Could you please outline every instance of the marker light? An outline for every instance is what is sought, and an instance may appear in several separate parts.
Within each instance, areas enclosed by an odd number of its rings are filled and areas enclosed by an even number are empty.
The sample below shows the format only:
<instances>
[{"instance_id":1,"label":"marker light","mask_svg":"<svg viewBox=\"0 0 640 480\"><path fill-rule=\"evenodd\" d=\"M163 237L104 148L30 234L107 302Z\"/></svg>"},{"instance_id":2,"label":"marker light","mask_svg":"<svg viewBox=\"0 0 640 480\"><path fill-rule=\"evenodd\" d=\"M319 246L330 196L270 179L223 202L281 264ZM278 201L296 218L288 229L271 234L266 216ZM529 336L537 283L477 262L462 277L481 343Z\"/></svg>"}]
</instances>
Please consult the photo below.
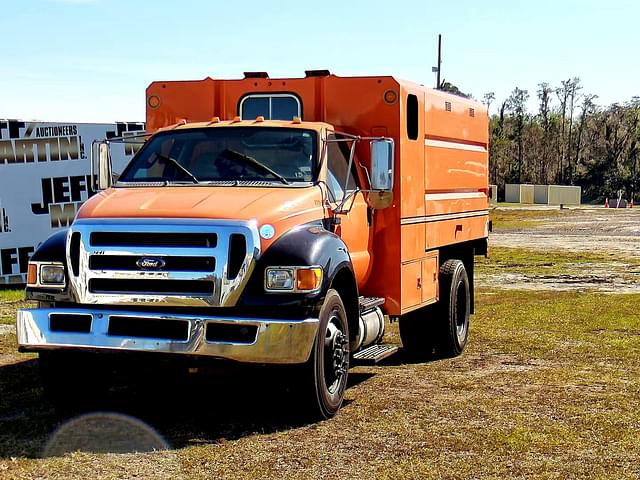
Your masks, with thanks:
<instances>
[{"instance_id":1,"label":"marker light","mask_svg":"<svg viewBox=\"0 0 640 480\"><path fill-rule=\"evenodd\" d=\"M397 93L393 90L389 89L384 92L384 101L388 104L394 104L397 100Z\"/></svg>"},{"instance_id":2,"label":"marker light","mask_svg":"<svg viewBox=\"0 0 640 480\"><path fill-rule=\"evenodd\" d=\"M149 107L154 109L159 107L161 102L160 101L160 97L156 95L153 95L148 98L148 105Z\"/></svg>"}]
</instances>

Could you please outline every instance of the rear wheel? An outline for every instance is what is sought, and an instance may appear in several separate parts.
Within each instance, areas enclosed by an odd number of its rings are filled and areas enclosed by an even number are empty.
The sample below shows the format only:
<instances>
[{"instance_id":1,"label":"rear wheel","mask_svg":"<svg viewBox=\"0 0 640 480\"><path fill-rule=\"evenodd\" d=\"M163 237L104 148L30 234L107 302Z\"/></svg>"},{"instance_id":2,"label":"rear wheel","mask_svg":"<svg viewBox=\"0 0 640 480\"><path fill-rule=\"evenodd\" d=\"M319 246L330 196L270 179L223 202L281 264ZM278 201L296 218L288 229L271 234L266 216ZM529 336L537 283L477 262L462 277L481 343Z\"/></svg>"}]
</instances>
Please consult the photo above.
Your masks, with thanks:
<instances>
[{"instance_id":1,"label":"rear wheel","mask_svg":"<svg viewBox=\"0 0 640 480\"><path fill-rule=\"evenodd\" d=\"M304 368L302 381L306 391L306 401L310 402L311 413L314 418L327 419L335 415L342 404L347 383L349 363L349 335L347 317L343 303L339 295L335 290L331 289L327 294L319 315L319 327L310 357Z\"/></svg>"},{"instance_id":2,"label":"rear wheel","mask_svg":"<svg viewBox=\"0 0 640 480\"><path fill-rule=\"evenodd\" d=\"M469 332L470 298L469 280L463 262L459 260L451 259L444 262L440 269L440 287L442 294L440 299L441 311L437 349L440 356L445 357L452 357L460 355L467 344Z\"/></svg>"},{"instance_id":3,"label":"rear wheel","mask_svg":"<svg viewBox=\"0 0 640 480\"><path fill-rule=\"evenodd\" d=\"M451 259L444 262L440 267L439 276L440 300L436 303L419 309L402 316L399 321L400 335L404 349L409 358L416 360L427 360L434 357L452 357L460 355L467 344L469 331L470 299L470 290L468 277L463 262L456 259Z\"/></svg>"}]
</instances>

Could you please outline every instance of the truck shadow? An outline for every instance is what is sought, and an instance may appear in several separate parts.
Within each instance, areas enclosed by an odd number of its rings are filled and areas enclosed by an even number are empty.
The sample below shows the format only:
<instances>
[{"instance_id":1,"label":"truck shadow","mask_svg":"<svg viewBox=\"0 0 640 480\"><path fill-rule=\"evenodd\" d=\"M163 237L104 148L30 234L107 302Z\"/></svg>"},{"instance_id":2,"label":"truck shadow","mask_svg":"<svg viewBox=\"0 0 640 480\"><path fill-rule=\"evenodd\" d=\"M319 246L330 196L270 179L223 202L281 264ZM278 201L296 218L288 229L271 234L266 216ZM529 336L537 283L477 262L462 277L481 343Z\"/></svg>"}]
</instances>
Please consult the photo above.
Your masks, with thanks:
<instances>
[{"instance_id":1,"label":"truck shadow","mask_svg":"<svg viewBox=\"0 0 640 480\"><path fill-rule=\"evenodd\" d=\"M17 457L29 457L38 456L42 446L51 432L55 428L57 421L53 410L43 399L38 374L38 362L34 359L0 366L0 458Z\"/></svg>"},{"instance_id":2,"label":"truck shadow","mask_svg":"<svg viewBox=\"0 0 640 480\"><path fill-rule=\"evenodd\" d=\"M117 412L118 418L129 417L131 425L144 424L158 434L170 448L178 449L186 446L219 442L223 440L235 440L252 434L263 434L298 428L317 421L306 415L305 403L285 387L286 382L280 373L257 370L247 375L204 373L185 375L168 375L150 372L145 377L132 380L129 376L116 382L101 410ZM21 457L36 458L42 456L57 429L72 419L77 419L80 412L60 416L44 397L38 373L38 361L33 359L0 367L0 458ZM351 372L349 387L368 380L374 374ZM132 447L130 451L145 451L144 446ZM124 453L121 449L114 448L113 453ZM88 447L87 451L96 451Z\"/></svg>"}]
</instances>

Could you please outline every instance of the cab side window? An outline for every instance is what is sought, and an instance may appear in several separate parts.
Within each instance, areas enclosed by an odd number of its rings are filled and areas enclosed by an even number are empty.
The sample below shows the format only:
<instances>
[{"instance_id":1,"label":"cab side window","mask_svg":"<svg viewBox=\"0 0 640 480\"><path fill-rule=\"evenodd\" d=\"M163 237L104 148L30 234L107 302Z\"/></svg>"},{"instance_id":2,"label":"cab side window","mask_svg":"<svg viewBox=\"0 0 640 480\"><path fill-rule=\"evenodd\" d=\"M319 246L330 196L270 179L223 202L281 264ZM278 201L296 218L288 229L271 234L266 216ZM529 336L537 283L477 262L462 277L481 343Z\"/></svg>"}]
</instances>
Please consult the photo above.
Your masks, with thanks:
<instances>
[{"instance_id":1,"label":"cab side window","mask_svg":"<svg viewBox=\"0 0 640 480\"><path fill-rule=\"evenodd\" d=\"M327 184L334 197L334 201L341 201L346 194L353 192L358 187L357 176L355 173L355 159L350 171L348 170L350 153L353 141L339 134L329 134L327 141Z\"/></svg>"}]
</instances>

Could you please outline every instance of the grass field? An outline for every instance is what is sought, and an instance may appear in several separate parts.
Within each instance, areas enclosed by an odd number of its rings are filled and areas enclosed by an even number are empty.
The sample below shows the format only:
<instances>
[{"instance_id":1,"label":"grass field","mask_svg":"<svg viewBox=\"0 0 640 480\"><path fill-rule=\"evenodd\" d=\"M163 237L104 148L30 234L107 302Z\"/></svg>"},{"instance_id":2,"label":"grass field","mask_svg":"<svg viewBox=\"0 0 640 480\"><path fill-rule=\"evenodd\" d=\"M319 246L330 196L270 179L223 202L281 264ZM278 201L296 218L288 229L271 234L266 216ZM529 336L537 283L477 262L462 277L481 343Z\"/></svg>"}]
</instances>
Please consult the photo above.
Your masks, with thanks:
<instances>
[{"instance_id":1,"label":"grass field","mask_svg":"<svg viewBox=\"0 0 640 480\"><path fill-rule=\"evenodd\" d=\"M24 301L24 289L0 289L0 325L11 325L15 324L15 310L22 306L28 305L28 303Z\"/></svg>"},{"instance_id":2,"label":"grass field","mask_svg":"<svg viewBox=\"0 0 640 480\"><path fill-rule=\"evenodd\" d=\"M0 302L7 303L24 300L24 289L5 289L0 291Z\"/></svg>"},{"instance_id":3,"label":"grass field","mask_svg":"<svg viewBox=\"0 0 640 480\"><path fill-rule=\"evenodd\" d=\"M386 479L445 478L638 479L640 475L640 295L548 290L532 292L479 287L469 346L460 358L410 364L399 354L383 366L352 368L344 407L333 420L308 424L284 406L265 378L256 378L256 386L247 386L236 378L196 377L143 386L126 386L115 395L115 408L151 425L172 448L165 451L142 453L77 453L40 458L60 421L42 398L34 356L16 355L14 333L0 335L0 478L282 478L381 478ZM480 275L507 268L558 273L569 265L620 261L606 254L594 257L578 252L530 252L520 249L499 248L476 266ZM0 305L14 311L21 294L0 292ZM400 343L396 323L387 332L387 341ZM113 442L111 447L98 451L120 451Z\"/></svg>"}]
</instances>

